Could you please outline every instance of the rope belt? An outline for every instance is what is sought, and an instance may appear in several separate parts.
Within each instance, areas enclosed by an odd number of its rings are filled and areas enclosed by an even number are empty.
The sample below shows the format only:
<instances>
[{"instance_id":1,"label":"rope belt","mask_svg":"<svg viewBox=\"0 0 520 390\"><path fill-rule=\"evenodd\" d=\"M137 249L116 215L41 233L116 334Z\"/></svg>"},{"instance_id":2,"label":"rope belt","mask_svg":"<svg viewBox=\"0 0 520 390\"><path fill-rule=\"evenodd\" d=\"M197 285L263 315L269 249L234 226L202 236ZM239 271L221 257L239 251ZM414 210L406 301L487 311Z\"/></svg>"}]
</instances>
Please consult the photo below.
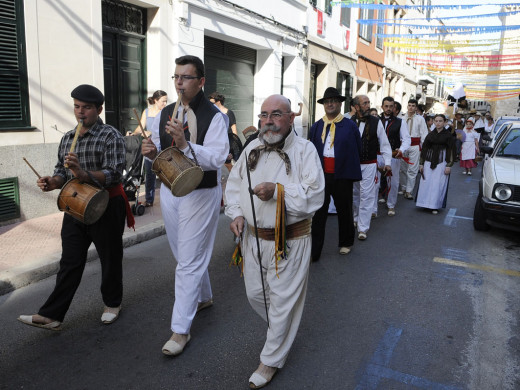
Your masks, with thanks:
<instances>
[{"instance_id":1,"label":"rope belt","mask_svg":"<svg viewBox=\"0 0 520 390\"><path fill-rule=\"evenodd\" d=\"M307 219L295 223L286 227L286 239L296 239L308 236L311 232L311 219ZM258 237L264 240L271 241L275 241L275 228L258 228ZM255 237L254 227L248 224L248 228L250 233Z\"/></svg>"}]
</instances>

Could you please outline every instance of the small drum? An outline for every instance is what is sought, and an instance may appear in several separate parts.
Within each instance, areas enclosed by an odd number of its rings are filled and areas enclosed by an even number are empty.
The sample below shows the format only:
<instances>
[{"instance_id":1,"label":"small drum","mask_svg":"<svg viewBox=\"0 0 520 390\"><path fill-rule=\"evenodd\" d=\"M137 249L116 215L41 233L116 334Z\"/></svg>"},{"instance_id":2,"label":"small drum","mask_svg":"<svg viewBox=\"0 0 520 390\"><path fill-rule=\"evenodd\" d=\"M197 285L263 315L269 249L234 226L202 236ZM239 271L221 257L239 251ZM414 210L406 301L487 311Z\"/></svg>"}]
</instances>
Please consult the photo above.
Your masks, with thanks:
<instances>
[{"instance_id":1,"label":"small drum","mask_svg":"<svg viewBox=\"0 0 520 390\"><path fill-rule=\"evenodd\" d=\"M175 147L169 147L160 153L154 160L152 164L152 170L159 178L161 182L169 188L174 196L181 197L186 195L195 190L202 180L204 174L202 169Z\"/></svg>"},{"instance_id":2,"label":"small drum","mask_svg":"<svg viewBox=\"0 0 520 390\"><path fill-rule=\"evenodd\" d=\"M86 225L90 225L96 222L103 214L107 207L109 199L108 191L98 188L86 183L81 183L78 178L73 178L67 181L61 190L57 202L59 210L63 211Z\"/></svg>"}]
</instances>

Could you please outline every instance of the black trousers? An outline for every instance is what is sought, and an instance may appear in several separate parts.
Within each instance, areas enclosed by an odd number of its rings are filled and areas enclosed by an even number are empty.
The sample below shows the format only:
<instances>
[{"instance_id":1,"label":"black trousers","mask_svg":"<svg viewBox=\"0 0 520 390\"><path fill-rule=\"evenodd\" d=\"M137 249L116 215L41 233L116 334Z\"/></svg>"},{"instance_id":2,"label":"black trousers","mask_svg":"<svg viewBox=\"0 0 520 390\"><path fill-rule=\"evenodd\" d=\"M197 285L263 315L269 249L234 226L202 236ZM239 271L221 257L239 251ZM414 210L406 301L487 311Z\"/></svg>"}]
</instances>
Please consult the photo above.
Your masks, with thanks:
<instances>
[{"instance_id":1,"label":"black trousers","mask_svg":"<svg viewBox=\"0 0 520 390\"><path fill-rule=\"evenodd\" d=\"M316 262L320 257L324 243L326 222L327 221L330 196L332 196L337 211L338 221L338 247L349 247L353 245L355 236L352 205L353 201L353 181L344 179L334 179L334 174L325 173L325 198L323 206L315 213L312 222L312 243L311 258Z\"/></svg>"},{"instance_id":2,"label":"black trousers","mask_svg":"<svg viewBox=\"0 0 520 390\"><path fill-rule=\"evenodd\" d=\"M62 254L59 271L57 275L55 288L45 303L40 309L38 313L42 316L62 322L80 283L85 266L89 247L93 241L100 259L102 271L101 292L105 305L111 307L117 307L121 304L123 291L122 276L122 265L123 249L122 242L126 213L125 203L121 195L110 199L106 210L100 219L92 225L86 225L78 221L67 214L64 214L61 233L62 245Z\"/></svg>"}]
</instances>

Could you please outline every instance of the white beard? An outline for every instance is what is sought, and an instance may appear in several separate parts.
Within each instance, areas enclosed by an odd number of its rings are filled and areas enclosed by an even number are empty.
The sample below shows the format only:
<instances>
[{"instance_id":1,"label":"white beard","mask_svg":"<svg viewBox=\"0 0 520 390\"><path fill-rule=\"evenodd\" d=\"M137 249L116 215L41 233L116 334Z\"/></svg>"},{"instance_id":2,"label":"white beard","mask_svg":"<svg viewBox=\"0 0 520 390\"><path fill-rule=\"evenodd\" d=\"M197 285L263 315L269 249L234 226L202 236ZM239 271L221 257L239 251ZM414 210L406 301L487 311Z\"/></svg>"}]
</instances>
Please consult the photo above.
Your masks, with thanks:
<instances>
[{"instance_id":1,"label":"white beard","mask_svg":"<svg viewBox=\"0 0 520 390\"><path fill-rule=\"evenodd\" d=\"M284 138L284 137L280 132L280 128L276 126L270 125L260 129L259 140L265 144L270 144L268 145L275 144L281 142Z\"/></svg>"}]
</instances>

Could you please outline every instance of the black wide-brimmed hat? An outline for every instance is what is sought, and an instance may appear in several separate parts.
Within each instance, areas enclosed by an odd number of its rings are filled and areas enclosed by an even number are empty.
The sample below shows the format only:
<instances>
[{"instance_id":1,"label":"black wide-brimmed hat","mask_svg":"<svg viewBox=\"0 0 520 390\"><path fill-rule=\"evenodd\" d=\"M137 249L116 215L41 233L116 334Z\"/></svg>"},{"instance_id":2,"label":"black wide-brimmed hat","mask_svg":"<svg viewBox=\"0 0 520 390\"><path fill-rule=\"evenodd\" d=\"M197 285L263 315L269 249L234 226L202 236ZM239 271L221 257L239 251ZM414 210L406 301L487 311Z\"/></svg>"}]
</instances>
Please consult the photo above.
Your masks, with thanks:
<instances>
[{"instance_id":1,"label":"black wide-brimmed hat","mask_svg":"<svg viewBox=\"0 0 520 390\"><path fill-rule=\"evenodd\" d=\"M342 102L346 100L345 96L340 95L337 89L332 87L328 87L325 91L325 92L322 98L317 100L318 104L323 104L324 99L336 98L340 100Z\"/></svg>"}]
</instances>

